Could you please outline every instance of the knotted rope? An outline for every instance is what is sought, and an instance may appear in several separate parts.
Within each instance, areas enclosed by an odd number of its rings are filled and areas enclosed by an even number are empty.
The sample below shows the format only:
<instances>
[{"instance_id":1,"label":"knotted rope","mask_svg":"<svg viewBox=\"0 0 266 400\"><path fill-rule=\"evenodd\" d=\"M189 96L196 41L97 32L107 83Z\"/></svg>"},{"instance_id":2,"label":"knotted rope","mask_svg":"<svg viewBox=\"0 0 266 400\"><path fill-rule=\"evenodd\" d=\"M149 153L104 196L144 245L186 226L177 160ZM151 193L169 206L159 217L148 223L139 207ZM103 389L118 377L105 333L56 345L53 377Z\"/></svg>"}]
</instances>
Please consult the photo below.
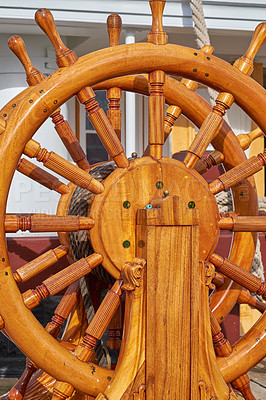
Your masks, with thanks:
<instances>
[{"instance_id":1,"label":"knotted rope","mask_svg":"<svg viewBox=\"0 0 266 400\"><path fill-rule=\"evenodd\" d=\"M205 20L203 9L202 0L190 0L190 8L192 13L192 17L194 30L196 37L196 42L199 49L206 45L210 45L211 44L209 35L207 27ZM213 89L212 88L208 88L208 92L210 99L211 104L215 106L215 100L217 96L217 92ZM225 114L224 119L228 122L227 116Z\"/></svg>"}]
</instances>

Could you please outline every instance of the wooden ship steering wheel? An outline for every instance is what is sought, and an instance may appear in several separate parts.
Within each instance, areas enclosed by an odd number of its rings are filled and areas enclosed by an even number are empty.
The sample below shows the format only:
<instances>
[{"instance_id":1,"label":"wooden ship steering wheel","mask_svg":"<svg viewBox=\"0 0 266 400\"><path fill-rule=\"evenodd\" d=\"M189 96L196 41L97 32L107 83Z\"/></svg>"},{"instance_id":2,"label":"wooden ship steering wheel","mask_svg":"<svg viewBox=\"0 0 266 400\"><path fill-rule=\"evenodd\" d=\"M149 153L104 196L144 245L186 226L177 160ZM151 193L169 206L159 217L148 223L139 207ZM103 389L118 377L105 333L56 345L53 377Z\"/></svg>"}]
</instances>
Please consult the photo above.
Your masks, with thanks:
<instances>
[{"instance_id":1,"label":"wooden ship steering wheel","mask_svg":"<svg viewBox=\"0 0 266 400\"><path fill-rule=\"evenodd\" d=\"M265 356L266 325L265 312L250 331L233 346L225 338L219 325L245 290L246 300L263 312L266 304L251 299L248 290L266 297L266 285L249 272L255 252L257 232L265 231L266 219L258 216L257 196L253 177L266 163L265 152L247 160L243 150L249 137L238 139L222 117L235 101L265 132L265 90L250 78L253 60L258 49L265 41L265 24L258 25L246 54L231 65L213 56L210 46L200 51L168 43L162 24L164 1L150 1L154 21L146 43L118 46L119 20L114 15L108 23L112 46L80 58L64 46L55 28L51 14L45 8L36 12L36 20L55 46L59 69L46 79L31 65L20 38L12 37L10 46L25 66L30 87L5 106L1 112L0 190L1 214L0 239L1 243L0 300L1 329L27 356L34 364L56 379L52 397L63 400L72 396L76 390L98 399L230 399L236 399L232 387L242 392L246 399L252 399L247 372ZM87 329L81 343L70 351L55 338L61 325L70 312L77 297L77 280L100 264L111 274L115 281ZM67 122L61 117L58 108L75 94L87 110L91 121L117 168L101 183L89 173L90 167ZM121 89L149 95L149 144L147 155L129 161L116 133L117 115L117 95ZM16 169L62 194L58 216L36 215L25 216L9 215L5 212L10 184ZM5 237L7 232L15 232L20 229L35 232L58 231L62 245L13 273L9 262ZM101 338L118 306L123 292L127 292L122 345L116 370L111 372L90 362L96 340ZM88 230L94 253L75 262L34 289L20 295L18 284L39 273L69 251L65 231ZM187 153L184 162L162 157L162 148L174 120L182 113L200 128ZM68 162L54 152L45 150L32 137L48 116L52 117L57 130L77 165ZM48 328L43 329L30 311L43 299L67 287L68 291ZM65 206L72 197L74 186L80 186L94 194L87 217L69 216ZM214 253L221 228L235 232L229 258L224 258ZM220 217L214 194L232 188L235 211ZM223 161L226 172L209 185L200 174L207 165ZM216 104L213 108L195 92L197 81L218 91ZM110 96L109 120L96 101L92 87L96 89L108 89ZM66 185L22 158L22 154L42 162L44 166L68 179L72 184ZM30 375L30 369L9 397L23 398ZM202 157L210 142L219 154L218 161L214 158L203 161ZM168 75L183 76L181 83ZM165 100L170 106L165 119Z\"/></svg>"}]
</instances>

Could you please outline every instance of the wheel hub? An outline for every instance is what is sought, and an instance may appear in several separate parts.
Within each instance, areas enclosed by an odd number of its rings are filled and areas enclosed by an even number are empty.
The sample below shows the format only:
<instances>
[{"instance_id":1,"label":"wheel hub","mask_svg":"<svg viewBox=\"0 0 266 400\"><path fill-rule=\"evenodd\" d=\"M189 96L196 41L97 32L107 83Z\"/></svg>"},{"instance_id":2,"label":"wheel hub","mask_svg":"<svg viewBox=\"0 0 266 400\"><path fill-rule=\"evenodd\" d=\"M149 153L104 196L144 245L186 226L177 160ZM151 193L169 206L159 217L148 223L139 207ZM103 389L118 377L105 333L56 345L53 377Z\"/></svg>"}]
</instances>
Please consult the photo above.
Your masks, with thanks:
<instances>
[{"instance_id":1,"label":"wheel hub","mask_svg":"<svg viewBox=\"0 0 266 400\"><path fill-rule=\"evenodd\" d=\"M130 261L134 258L137 244L135 238L136 216L137 209L146 208L151 208L154 201L169 195L181 197L188 208L198 208L200 212L200 259L206 259L216 246L219 233L217 222L219 218L219 211L214 196L209 192L208 185L198 173L185 167L183 163L173 159L163 158L159 161L148 157L131 161L130 166L127 170L116 169L104 182L105 190L101 195L97 195L90 211L90 215L95 221L95 226L90 232L93 249L104 256L103 266L117 279L124 261Z\"/></svg>"}]
</instances>

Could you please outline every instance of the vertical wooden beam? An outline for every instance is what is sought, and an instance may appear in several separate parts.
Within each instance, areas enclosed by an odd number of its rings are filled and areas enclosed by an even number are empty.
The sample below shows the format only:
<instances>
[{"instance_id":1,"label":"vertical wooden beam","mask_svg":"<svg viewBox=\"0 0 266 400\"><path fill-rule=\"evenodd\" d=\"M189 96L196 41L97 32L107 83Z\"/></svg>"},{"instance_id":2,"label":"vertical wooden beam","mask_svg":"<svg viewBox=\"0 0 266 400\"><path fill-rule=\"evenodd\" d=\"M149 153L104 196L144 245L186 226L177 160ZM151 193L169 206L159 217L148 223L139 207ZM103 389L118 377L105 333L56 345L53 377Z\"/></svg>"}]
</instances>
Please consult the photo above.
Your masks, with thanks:
<instances>
[{"instance_id":1,"label":"vertical wooden beam","mask_svg":"<svg viewBox=\"0 0 266 400\"><path fill-rule=\"evenodd\" d=\"M146 358L146 400L162 399L167 400L179 398L198 400L199 396L197 358L192 355L198 353L199 340L198 335L199 329L198 312L192 304L199 291L195 286L199 285L198 275L199 255L198 222L198 210L187 209L183 200L177 197L169 197L162 202L162 207L149 210L139 210L137 231L138 255L147 259L147 279Z\"/></svg>"}]
</instances>

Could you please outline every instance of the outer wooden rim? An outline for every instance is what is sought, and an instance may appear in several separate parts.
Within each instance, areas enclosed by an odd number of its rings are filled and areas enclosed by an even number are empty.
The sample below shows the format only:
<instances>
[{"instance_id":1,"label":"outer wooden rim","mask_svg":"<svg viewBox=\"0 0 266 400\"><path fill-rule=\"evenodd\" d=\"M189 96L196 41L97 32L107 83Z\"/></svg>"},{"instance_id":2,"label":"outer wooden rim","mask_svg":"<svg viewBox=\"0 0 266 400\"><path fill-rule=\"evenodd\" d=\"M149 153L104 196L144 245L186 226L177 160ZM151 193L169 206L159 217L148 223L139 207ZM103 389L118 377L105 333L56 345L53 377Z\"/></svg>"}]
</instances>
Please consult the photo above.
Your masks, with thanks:
<instances>
[{"instance_id":1,"label":"outer wooden rim","mask_svg":"<svg viewBox=\"0 0 266 400\"><path fill-rule=\"evenodd\" d=\"M162 69L171 74L175 73L199 81L220 91L230 91L234 96L236 101L265 132L266 124L263 113L265 106L264 89L255 82L241 73L230 65L211 56L206 70L206 55L198 51L198 57L194 57L194 50L172 45L158 46L150 44L137 44L102 50L83 57L72 66L64 70L59 70L29 92L11 115L6 129L1 136L0 166L10 165L9 169L3 170L0 182L0 196L1 212L0 241L3 245L0 260L2 265L0 271L1 282L0 293L0 312L6 323L6 328L12 338L25 353L40 367L45 369L58 380L66 380L78 389L85 392L95 393L95 382L89 379L88 365L81 363L48 336L24 306L9 269L8 264L7 250L5 244L4 219L6 202L10 184L16 165L26 143L38 128L56 108L70 98L72 94L78 92L82 87L117 76L135 73L139 71L149 72L155 69ZM50 362L47 367L46 361L48 348ZM207 71L210 78L204 77ZM192 69L196 69L198 73L193 73ZM11 295L7 301L7 294Z\"/></svg>"}]
</instances>

